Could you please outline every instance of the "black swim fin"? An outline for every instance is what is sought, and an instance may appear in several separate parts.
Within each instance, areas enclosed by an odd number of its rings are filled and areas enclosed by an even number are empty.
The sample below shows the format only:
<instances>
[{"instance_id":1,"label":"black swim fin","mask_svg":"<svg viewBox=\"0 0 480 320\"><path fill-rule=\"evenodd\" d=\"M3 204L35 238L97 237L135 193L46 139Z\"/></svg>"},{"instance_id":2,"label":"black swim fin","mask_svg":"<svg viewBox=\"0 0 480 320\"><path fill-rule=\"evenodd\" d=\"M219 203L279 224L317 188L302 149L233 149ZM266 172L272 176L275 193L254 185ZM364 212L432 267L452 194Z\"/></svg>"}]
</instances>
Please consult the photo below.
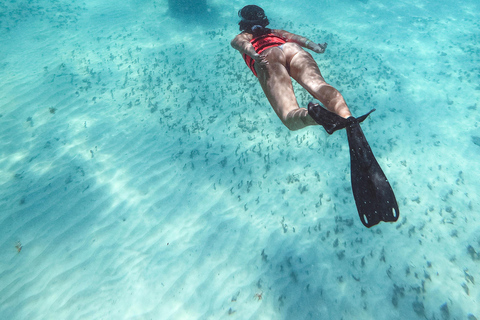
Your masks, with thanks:
<instances>
[{"instance_id":1,"label":"black swim fin","mask_svg":"<svg viewBox=\"0 0 480 320\"><path fill-rule=\"evenodd\" d=\"M358 118L351 117L347 119L341 117L323 108L317 104L310 103L308 106L309 115L318 123L324 127L326 131L330 134L339 129L346 128L350 152L352 190L360 219L365 226L369 228L379 223L380 221L393 222L397 221L399 216L399 208L394 194L389 182L375 158L371 149L364 135L360 125L373 110L366 114Z\"/></svg>"},{"instance_id":2,"label":"black swim fin","mask_svg":"<svg viewBox=\"0 0 480 320\"><path fill-rule=\"evenodd\" d=\"M316 122L324 127L328 134L332 134L336 131L344 128L351 122L351 118L356 119L353 117L346 119L332 112L331 112L317 104L310 102L308 105L308 113ZM367 118L369 114L377 109L372 109L371 111L355 120L359 123L363 122Z\"/></svg>"}]
</instances>

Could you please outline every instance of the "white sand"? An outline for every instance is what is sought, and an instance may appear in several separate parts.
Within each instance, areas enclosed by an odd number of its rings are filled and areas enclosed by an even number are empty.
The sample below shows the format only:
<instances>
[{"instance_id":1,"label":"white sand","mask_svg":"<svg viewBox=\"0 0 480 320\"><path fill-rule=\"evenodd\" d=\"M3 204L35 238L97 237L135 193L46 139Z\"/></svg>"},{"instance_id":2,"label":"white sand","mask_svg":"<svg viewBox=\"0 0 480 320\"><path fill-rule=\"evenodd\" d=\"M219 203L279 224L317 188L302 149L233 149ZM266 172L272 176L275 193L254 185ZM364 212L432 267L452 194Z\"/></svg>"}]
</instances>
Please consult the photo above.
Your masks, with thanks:
<instances>
[{"instance_id":1,"label":"white sand","mask_svg":"<svg viewBox=\"0 0 480 320\"><path fill-rule=\"evenodd\" d=\"M237 10L247 3L210 1L211 16L202 20L178 20L167 15L167 1L83 1L54 3L42 0L0 3L0 319L473 319L480 318L480 232L478 212L480 139L479 116L480 9L478 2L358 1L353 0L296 3L281 1L262 4L274 25L329 44L326 54L315 56L326 79L341 90L355 115L377 108L362 127L397 196L401 213L400 221L367 229L359 221L350 187L349 158L345 131L329 136L317 126L290 133L275 116L256 81L229 43L237 31ZM296 85L300 105L305 106L311 98Z\"/></svg>"}]
</instances>

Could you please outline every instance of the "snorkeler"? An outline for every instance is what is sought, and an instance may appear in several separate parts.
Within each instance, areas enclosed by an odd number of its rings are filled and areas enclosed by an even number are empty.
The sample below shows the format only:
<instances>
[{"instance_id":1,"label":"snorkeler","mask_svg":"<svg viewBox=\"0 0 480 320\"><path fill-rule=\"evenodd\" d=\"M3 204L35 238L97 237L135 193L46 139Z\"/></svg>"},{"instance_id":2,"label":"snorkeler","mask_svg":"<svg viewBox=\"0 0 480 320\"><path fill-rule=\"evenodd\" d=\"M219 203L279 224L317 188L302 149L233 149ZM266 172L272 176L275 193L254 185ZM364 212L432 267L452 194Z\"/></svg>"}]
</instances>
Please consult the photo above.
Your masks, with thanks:
<instances>
[{"instance_id":1,"label":"snorkeler","mask_svg":"<svg viewBox=\"0 0 480 320\"><path fill-rule=\"evenodd\" d=\"M247 65L258 79L265 94L272 107L285 126L291 130L296 130L312 125L321 124L330 135L337 130L346 128L350 150L352 189L360 218L362 222L367 228L377 224L381 221L397 221L399 214L398 206L392 189L382 170L378 164L359 125L373 110L361 117L357 118L353 117L343 97L338 90L326 83L315 60L304 48L309 49L317 53L324 53L328 43L318 44L306 38L283 30L267 28L269 21L263 9L255 5L247 5L237 13L241 19L239 23L241 33L232 40L231 45L241 53ZM299 107L293 89L291 78L295 80L327 108L310 102L307 109Z\"/></svg>"}]
</instances>

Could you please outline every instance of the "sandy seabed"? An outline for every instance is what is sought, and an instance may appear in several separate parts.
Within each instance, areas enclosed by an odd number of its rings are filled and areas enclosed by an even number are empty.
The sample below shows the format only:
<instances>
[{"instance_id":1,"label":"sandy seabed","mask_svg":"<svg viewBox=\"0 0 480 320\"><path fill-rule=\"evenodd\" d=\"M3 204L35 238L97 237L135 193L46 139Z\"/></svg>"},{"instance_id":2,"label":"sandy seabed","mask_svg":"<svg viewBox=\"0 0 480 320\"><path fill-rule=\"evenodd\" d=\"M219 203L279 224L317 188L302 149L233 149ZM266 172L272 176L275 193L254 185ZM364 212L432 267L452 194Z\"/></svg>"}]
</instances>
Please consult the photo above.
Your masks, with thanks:
<instances>
[{"instance_id":1,"label":"sandy seabed","mask_svg":"<svg viewBox=\"0 0 480 320\"><path fill-rule=\"evenodd\" d=\"M290 133L269 106L257 81L228 43L238 31L236 11L248 3L210 1L207 14L185 17L169 14L167 1L56 1L35 0L0 3L0 319L480 319L480 227L479 223L480 97L480 10L478 2L367 1L311 2L269 1L262 3L273 25L329 44L326 54L314 55L326 80L341 91L355 115L378 109L361 125L397 196L401 214L399 221L366 229L359 220L351 191L348 148L345 131L329 136L317 126ZM312 98L295 83L299 104L304 107Z\"/></svg>"}]
</instances>

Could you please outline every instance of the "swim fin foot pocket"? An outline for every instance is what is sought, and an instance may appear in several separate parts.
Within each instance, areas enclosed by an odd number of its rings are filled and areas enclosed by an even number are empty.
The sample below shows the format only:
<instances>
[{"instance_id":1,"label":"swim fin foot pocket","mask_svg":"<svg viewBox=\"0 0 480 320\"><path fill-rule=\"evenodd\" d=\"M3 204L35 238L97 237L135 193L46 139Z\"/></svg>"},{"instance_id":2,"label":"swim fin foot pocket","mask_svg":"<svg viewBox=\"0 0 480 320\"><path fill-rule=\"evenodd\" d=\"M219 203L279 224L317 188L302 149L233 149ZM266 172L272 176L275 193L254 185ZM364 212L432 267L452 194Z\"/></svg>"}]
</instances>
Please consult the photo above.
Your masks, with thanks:
<instances>
[{"instance_id":1,"label":"swim fin foot pocket","mask_svg":"<svg viewBox=\"0 0 480 320\"><path fill-rule=\"evenodd\" d=\"M346 128L350 152L351 174L351 181L353 194L361 222L368 228L372 227L381 221L390 222L398 221L399 213L398 205L392 189L384 173L376 160L359 124L364 121L375 109L358 118L350 117L346 119L325 109L318 104L309 103L308 108L308 113L316 122L324 127L327 133L331 134L337 130Z\"/></svg>"}]
</instances>

